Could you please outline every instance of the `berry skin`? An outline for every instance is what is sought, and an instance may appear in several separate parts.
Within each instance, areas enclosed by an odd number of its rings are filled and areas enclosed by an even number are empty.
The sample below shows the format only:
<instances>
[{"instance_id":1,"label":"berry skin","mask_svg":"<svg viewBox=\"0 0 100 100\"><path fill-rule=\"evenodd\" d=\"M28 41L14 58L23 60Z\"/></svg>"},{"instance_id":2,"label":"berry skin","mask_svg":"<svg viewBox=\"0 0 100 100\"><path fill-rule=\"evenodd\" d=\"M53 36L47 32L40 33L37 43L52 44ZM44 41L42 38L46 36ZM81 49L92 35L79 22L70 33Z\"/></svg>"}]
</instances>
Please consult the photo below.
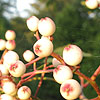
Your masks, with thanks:
<instances>
[{"instance_id":1,"label":"berry skin","mask_svg":"<svg viewBox=\"0 0 100 100\"><path fill-rule=\"evenodd\" d=\"M100 5L100 0L98 0L97 1Z\"/></svg>"},{"instance_id":2,"label":"berry skin","mask_svg":"<svg viewBox=\"0 0 100 100\"><path fill-rule=\"evenodd\" d=\"M25 65L22 61L18 60L16 62L10 65L9 69L8 69L11 75L15 77L20 77L24 74L26 70L26 66Z\"/></svg>"},{"instance_id":3,"label":"berry skin","mask_svg":"<svg viewBox=\"0 0 100 100\"><path fill-rule=\"evenodd\" d=\"M5 38L8 40L14 40L16 37L16 35L14 31L12 30L7 30L5 34Z\"/></svg>"},{"instance_id":4,"label":"berry skin","mask_svg":"<svg viewBox=\"0 0 100 100\"><path fill-rule=\"evenodd\" d=\"M70 44L71 45L66 46L63 51L63 58L64 60L68 65L75 66L77 65L82 61L83 55L82 51L78 46Z\"/></svg>"},{"instance_id":5,"label":"berry skin","mask_svg":"<svg viewBox=\"0 0 100 100\"><path fill-rule=\"evenodd\" d=\"M2 86L3 92L5 93L13 96L15 92L16 94L17 90L16 86L13 82L9 81L8 82L4 82L4 84Z\"/></svg>"},{"instance_id":6,"label":"berry skin","mask_svg":"<svg viewBox=\"0 0 100 100\"><path fill-rule=\"evenodd\" d=\"M53 71L53 76L57 83L61 84L65 81L72 78L73 76L73 74L71 70L68 66L62 65L58 65Z\"/></svg>"},{"instance_id":7,"label":"berry skin","mask_svg":"<svg viewBox=\"0 0 100 100\"><path fill-rule=\"evenodd\" d=\"M85 3L86 6L90 9L96 9L98 6L98 1L96 0L86 0Z\"/></svg>"},{"instance_id":8,"label":"berry skin","mask_svg":"<svg viewBox=\"0 0 100 100\"><path fill-rule=\"evenodd\" d=\"M29 87L27 86L23 86L19 88L17 93L18 97L19 98L23 100L23 99L27 99L30 98L31 94L31 91Z\"/></svg>"},{"instance_id":9,"label":"berry skin","mask_svg":"<svg viewBox=\"0 0 100 100\"><path fill-rule=\"evenodd\" d=\"M13 96L7 94L4 94L0 95L0 100L15 100Z\"/></svg>"},{"instance_id":10,"label":"berry skin","mask_svg":"<svg viewBox=\"0 0 100 100\"><path fill-rule=\"evenodd\" d=\"M51 41L47 39L44 38L39 40L33 45L34 53L38 56L43 57L47 57L48 56L52 53L53 49L53 45Z\"/></svg>"},{"instance_id":11,"label":"berry skin","mask_svg":"<svg viewBox=\"0 0 100 100\"><path fill-rule=\"evenodd\" d=\"M59 65L61 65L61 62L59 61L55 58L53 58L52 61L53 66L56 67Z\"/></svg>"},{"instance_id":12,"label":"berry skin","mask_svg":"<svg viewBox=\"0 0 100 100\"><path fill-rule=\"evenodd\" d=\"M74 79L70 79L65 81L61 84L60 88L60 92L63 98L68 99L74 99L78 98L82 91L80 84L75 80Z\"/></svg>"},{"instance_id":13,"label":"berry skin","mask_svg":"<svg viewBox=\"0 0 100 100\"><path fill-rule=\"evenodd\" d=\"M14 51L8 51L4 56L4 61L5 63L10 65L11 64L18 60L19 60L19 55Z\"/></svg>"},{"instance_id":14,"label":"berry skin","mask_svg":"<svg viewBox=\"0 0 100 100\"><path fill-rule=\"evenodd\" d=\"M15 40L8 40L6 43L6 49L10 50L14 50L16 46Z\"/></svg>"},{"instance_id":15,"label":"berry skin","mask_svg":"<svg viewBox=\"0 0 100 100\"><path fill-rule=\"evenodd\" d=\"M0 39L0 51L4 50L6 47L6 41L2 39Z\"/></svg>"},{"instance_id":16,"label":"berry skin","mask_svg":"<svg viewBox=\"0 0 100 100\"><path fill-rule=\"evenodd\" d=\"M27 26L29 29L30 30L34 32L38 30L38 25L39 19L35 16L31 16L28 20L27 18L26 24L27 22Z\"/></svg>"},{"instance_id":17,"label":"berry skin","mask_svg":"<svg viewBox=\"0 0 100 100\"><path fill-rule=\"evenodd\" d=\"M38 29L41 35L46 36L50 36L54 34L52 33L54 33L56 28L55 24L52 19L48 18L50 17L44 17L46 18L41 18L38 25Z\"/></svg>"},{"instance_id":18,"label":"berry skin","mask_svg":"<svg viewBox=\"0 0 100 100\"><path fill-rule=\"evenodd\" d=\"M0 70L3 76L4 75L8 75L9 73L8 68L7 70L6 66L3 65L5 64L0 64Z\"/></svg>"},{"instance_id":19,"label":"berry skin","mask_svg":"<svg viewBox=\"0 0 100 100\"><path fill-rule=\"evenodd\" d=\"M29 50L26 50L23 54L23 56L25 60L25 61L29 62L35 58L35 56L33 52Z\"/></svg>"}]
</instances>

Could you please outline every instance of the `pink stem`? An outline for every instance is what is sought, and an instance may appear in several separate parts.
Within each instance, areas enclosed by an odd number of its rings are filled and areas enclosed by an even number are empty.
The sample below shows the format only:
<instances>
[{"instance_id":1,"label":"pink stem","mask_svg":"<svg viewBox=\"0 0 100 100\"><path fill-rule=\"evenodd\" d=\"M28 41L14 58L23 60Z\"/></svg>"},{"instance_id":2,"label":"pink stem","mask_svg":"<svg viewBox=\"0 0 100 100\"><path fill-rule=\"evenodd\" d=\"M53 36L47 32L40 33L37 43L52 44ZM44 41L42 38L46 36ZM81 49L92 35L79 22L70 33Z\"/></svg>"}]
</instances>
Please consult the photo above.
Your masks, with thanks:
<instances>
[{"instance_id":1,"label":"pink stem","mask_svg":"<svg viewBox=\"0 0 100 100\"><path fill-rule=\"evenodd\" d=\"M39 34L39 32L37 30L35 35L34 33L34 35L38 41L40 39Z\"/></svg>"},{"instance_id":2,"label":"pink stem","mask_svg":"<svg viewBox=\"0 0 100 100\"><path fill-rule=\"evenodd\" d=\"M43 58L39 57L35 59L24 65L26 65L26 68L35 62L36 62L41 59Z\"/></svg>"},{"instance_id":3,"label":"pink stem","mask_svg":"<svg viewBox=\"0 0 100 100\"><path fill-rule=\"evenodd\" d=\"M23 83L27 81L31 78L37 74L44 73L48 73L53 72L53 69L49 69L51 70L38 70L24 74L21 78L21 79L17 85L17 87L20 87L22 84ZM24 77L26 77L28 78L24 79ZM30 76L28 77L26 76Z\"/></svg>"},{"instance_id":4,"label":"pink stem","mask_svg":"<svg viewBox=\"0 0 100 100\"><path fill-rule=\"evenodd\" d=\"M42 73L41 75L41 79L40 80L35 94L34 97L36 97L40 88L42 84L45 73ZM43 70L46 70L47 62L48 57L46 57L45 60L44 66Z\"/></svg>"}]
</instances>

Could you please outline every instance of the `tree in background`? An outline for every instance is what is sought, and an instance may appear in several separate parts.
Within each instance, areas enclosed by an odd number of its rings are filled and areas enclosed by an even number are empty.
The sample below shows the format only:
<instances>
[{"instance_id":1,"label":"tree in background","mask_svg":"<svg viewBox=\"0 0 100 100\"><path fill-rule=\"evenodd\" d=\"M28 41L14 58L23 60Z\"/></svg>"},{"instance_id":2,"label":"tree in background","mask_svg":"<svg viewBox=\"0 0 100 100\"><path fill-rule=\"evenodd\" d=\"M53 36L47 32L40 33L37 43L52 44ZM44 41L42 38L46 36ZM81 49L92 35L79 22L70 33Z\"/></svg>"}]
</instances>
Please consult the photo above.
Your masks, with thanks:
<instances>
[{"instance_id":1,"label":"tree in background","mask_svg":"<svg viewBox=\"0 0 100 100\"><path fill-rule=\"evenodd\" d=\"M16 8L14 4L16 1L17 0L12 1L14 0L0 0L0 38L2 36L3 38L3 35L6 30L11 28L10 22L8 20L9 16L8 15L9 13L13 13L11 10L12 6L14 8Z\"/></svg>"},{"instance_id":2,"label":"tree in background","mask_svg":"<svg viewBox=\"0 0 100 100\"><path fill-rule=\"evenodd\" d=\"M59 53L65 45L70 43L79 45L83 50L84 52L88 52L93 55L92 56L85 58L82 64L81 69L86 75L91 76L91 75L98 65L100 65L100 56L98 56L100 53L100 20L99 9L91 10L85 7L80 0L37 0L36 3L32 4L33 8L35 8L37 12L35 13L31 12L30 15L35 15L39 17L39 18L49 16L47 17L51 17L55 22L57 27L56 31L54 35L54 42L56 50ZM2 5L0 5L0 28L0 37L4 36L2 34L8 29L12 29L16 32L17 36L17 45L21 46L16 50L20 53L21 55L26 48L31 50L30 44L32 44L33 37L34 33L30 32L29 31L26 26L26 19L23 19L19 17L16 17L12 19L9 21L7 19L4 15L5 15L6 8L9 10L7 7L10 7L10 5L7 5L4 1L5 0L0 0L0 4L2 3ZM44 89L44 93L42 92L42 90L41 88L39 96L42 93L42 95L41 99L47 98L51 95L53 96L47 100L52 99L52 100L56 98L56 99L61 97L60 96L56 97L55 95L59 94L55 90L57 90L58 86L51 82L51 84L49 81L49 84L45 82L43 85L46 88L50 88L48 94L46 89ZM91 96L88 92L91 87L85 91L86 96L90 97L95 95L93 91L91 91ZM54 91L51 90L52 86L53 84L54 86ZM43 94L45 95L46 92L47 96L48 97L44 97L43 98ZM9 0L8 3L9 4L13 0ZM85 70L82 66L86 66Z\"/></svg>"}]
</instances>

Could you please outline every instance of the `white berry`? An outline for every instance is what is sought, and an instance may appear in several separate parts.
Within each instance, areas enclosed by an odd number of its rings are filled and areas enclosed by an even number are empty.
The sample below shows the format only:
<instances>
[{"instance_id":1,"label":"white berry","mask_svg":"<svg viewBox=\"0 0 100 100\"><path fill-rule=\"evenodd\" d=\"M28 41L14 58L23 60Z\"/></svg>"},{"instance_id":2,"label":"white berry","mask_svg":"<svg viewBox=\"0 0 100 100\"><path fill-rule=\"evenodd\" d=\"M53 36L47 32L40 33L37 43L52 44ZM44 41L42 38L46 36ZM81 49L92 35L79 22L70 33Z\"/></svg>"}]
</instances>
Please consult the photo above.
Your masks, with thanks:
<instances>
[{"instance_id":1,"label":"white berry","mask_svg":"<svg viewBox=\"0 0 100 100\"><path fill-rule=\"evenodd\" d=\"M8 51L4 56L4 62L8 64L11 64L18 60L19 60L19 55L14 51Z\"/></svg>"},{"instance_id":2,"label":"white berry","mask_svg":"<svg viewBox=\"0 0 100 100\"><path fill-rule=\"evenodd\" d=\"M22 61L18 60L16 62L10 65L9 70L10 74L15 77L20 77L24 74L26 70L26 66L25 65Z\"/></svg>"},{"instance_id":3,"label":"white berry","mask_svg":"<svg viewBox=\"0 0 100 100\"><path fill-rule=\"evenodd\" d=\"M98 1L96 0L86 0L85 3L86 6L90 9L96 9L98 6Z\"/></svg>"},{"instance_id":4,"label":"white berry","mask_svg":"<svg viewBox=\"0 0 100 100\"><path fill-rule=\"evenodd\" d=\"M16 46L15 40L8 40L6 43L6 49L10 50L14 50Z\"/></svg>"},{"instance_id":5,"label":"white berry","mask_svg":"<svg viewBox=\"0 0 100 100\"><path fill-rule=\"evenodd\" d=\"M26 99L30 98L31 95L31 91L29 87L27 86L23 86L19 88L17 93L19 98L22 99Z\"/></svg>"},{"instance_id":6,"label":"white berry","mask_svg":"<svg viewBox=\"0 0 100 100\"><path fill-rule=\"evenodd\" d=\"M6 47L6 41L2 39L0 39L0 51L4 50Z\"/></svg>"},{"instance_id":7,"label":"white berry","mask_svg":"<svg viewBox=\"0 0 100 100\"><path fill-rule=\"evenodd\" d=\"M25 61L29 62L35 58L35 56L33 52L29 50L26 50L23 54L23 59L24 57Z\"/></svg>"},{"instance_id":8,"label":"white berry","mask_svg":"<svg viewBox=\"0 0 100 100\"><path fill-rule=\"evenodd\" d=\"M2 87L4 93L11 95L12 94L16 91L17 91L16 85L12 82L10 81L6 82L5 82Z\"/></svg>"},{"instance_id":9,"label":"white berry","mask_svg":"<svg viewBox=\"0 0 100 100\"><path fill-rule=\"evenodd\" d=\"M4 94L0 95L0 100L15 100L13 96L7 94Z\"/></svg>"},{"instance_id":10,"label":"white berry","mask_svg":"<svg viewBox=\"0 0 100 100\"><path fill-rule=\"evenodd\" d=\"M33 31L33 32L38 30L38 24L39 20L36 16L32 16L28 19L27 20L27 26L29 29L29 30Z\"/></svg>"},{"instance_id":11,"label":"white berry","mask_svg":"<svg viewBox=\"0 0 100 100\"><path fill-rule=\"evenodd\" d=\"M79 64L80 64L81 60L82 62L83 55L82 51L78 46L70 44L71 45L66 46L63 51L63 58L64 60L68 65L75 66Z\"/></svg>"},{"instance_id":12,"label":"white berry","mask_svg":"<svg viewBox=\"0 0 100 100\"><path fill-rule=\"evenodd\" d=\"M53 66L56 67L59 65L61 65L61 62L59 61L55 58L53 58L52 61Z\"/></svg>"},{"instance_id":13,"label":"white berry","mask_svg":"<svg viewBox=\"0 0 100 100\"><path fill-rule=\"evenodd\" d=\"M79 82L73 79L70 79L65 81L61 84L60 88L60 92L63 98L68 99L74 99L78 98L82 91L80 84L78 83Z\"/></svg>"},{"instance_id":14,"label":"white berry","mask_svg":"<svg viewBox=\"0 0 100 100\"><path fill-rule=\"evenodd\" d=\"M42 57L46 57L50 55L52 53L53 49L53 45L51 41L47 39L43 38L43 39L38 40L33 46L34 51L36 55Z\"/></svg>"},{"instance_id":15,"label":"white berry","mask_svg":"<svg viewBox=\"0 0 100 100\"><path fill-rule=\"evenodd\" d=\"M8 75L9 73L8 68L7 70L6 66L3 65L5 64L0 64L0 70L3 76L4 75Z\"/></svg>"},{"instance_id":16,"label":"white berry","mask_svg":"<svg viewBox=\"0 0 100 100\"><path fill-rule=\"evenodd\" d=\"M43 18L41 18L39 22L38 27L40 34L44 36L49 36L53 35L53 34L55 31L56 27L54 22L51 18L47 17Z\"/></svg>"},{"instance_id":17,"label":"white berry","mask_svg":"<svg viewBox=\"0 0 100 100\"><path fill-rule=\"evenodd\" d=\"M14 40L16 36L15 32L12 30L7 30L5 34L5 38L8 40Z\"/></svg>"},{"instance_id":18,"label":"white berry","mask_svg":"<svg viewBox=\"0 0 100 100\"><path fill-rule=\"evenodd\" d=\"M65 81L72 78L73 76L73 74L71 70L68 66L62 65L58 65L53 71L53 76L57 83L61 84Z\"/></svg>"}]
</instances>

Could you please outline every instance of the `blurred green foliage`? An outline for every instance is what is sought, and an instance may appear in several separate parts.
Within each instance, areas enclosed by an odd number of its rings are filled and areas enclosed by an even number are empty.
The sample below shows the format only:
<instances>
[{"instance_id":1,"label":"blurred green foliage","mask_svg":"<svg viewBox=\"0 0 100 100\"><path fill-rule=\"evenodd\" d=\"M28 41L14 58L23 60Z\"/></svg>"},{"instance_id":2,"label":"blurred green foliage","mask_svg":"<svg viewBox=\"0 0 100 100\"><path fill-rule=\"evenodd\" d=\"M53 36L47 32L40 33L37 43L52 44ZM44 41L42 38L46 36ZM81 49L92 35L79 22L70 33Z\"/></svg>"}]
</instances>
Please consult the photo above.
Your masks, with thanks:
<instances>
[{"instance_id":1,"label":"blurred green foliage","mask_svg":"<svg viewBox=\"0 0 100 100\"><path fill-rule=\"evenodd\" d=\"M56 25L56 31L53 36L54 36L54 42L53 40L54 46L54 52L61 55L62 57L63 48L68 44L75 44L79 46L84 52L84 56L83 60L81 64L81 68L80 70L86 75L90 77L96 69L100 64L100 9L91 10L87 8L81 3L83 0L82 1L78 0L36 0L38 1L30 6L34 7L37 11L39 13L30 13L30 17L31 15L35 15L40 18L48 16L49 17L53 19ZM16 33L17 37L16 38L17 48L14 50L17 51L20 56L20 58L24 61L22 56L23 52L27 49L29 49L33 51L32 45L34 44L36 40L33 32L29 31L26 25L26 23L27 17L26 19L18 17L16 17L8 21L3 15L1 18L0 16L0 37L4 38L4 34L7 29L13 29ZM54 82L50 81L43 81L43 84L39 92L38 96L39 96L41 100L63 100L59 92L59 89L60 85ZM89 98L95 97L96 95L95 91L92 90L94 89L90 86L87 87L89 88L84 89L84 91L85 95ZM32 89L33 93L35 93L36 87L38 85L38 81L32 81L32 84L31 82L26 85L28 85L33 88ZM100 84L99 82L100 76L98 76L96 82L97 80L97 84ZM44 60L41 60L38 64L38 66L42 64ZM89 15L94 14L95 16L93 17ZM48 75L48 74L46 75L52 77L52 74ZM78 80L79 79L75 76L76 79ZM91 90L91 96L90 94L89 90L90 92Z\"/></svg>"}]
</instances>

